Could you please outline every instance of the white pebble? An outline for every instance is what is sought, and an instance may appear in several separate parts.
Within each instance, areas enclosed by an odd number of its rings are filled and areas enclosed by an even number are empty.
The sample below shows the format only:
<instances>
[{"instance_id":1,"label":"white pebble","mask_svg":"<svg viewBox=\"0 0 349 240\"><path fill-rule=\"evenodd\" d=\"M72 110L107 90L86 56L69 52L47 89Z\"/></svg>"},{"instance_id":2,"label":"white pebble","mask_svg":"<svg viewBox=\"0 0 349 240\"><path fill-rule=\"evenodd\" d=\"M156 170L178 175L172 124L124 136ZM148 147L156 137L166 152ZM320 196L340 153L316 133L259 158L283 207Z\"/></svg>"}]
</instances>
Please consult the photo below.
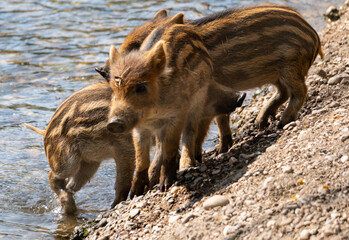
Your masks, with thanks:
<instances>
[{"instance_id":1,"label":"white pebble","mask_svg":"<svg viewBox=\"0 0 349 240\"><path fill-rule=\"evenodd\" d=\"M300 234L300 238L301 240L305 240L309 239L310 235L311 235L308 229L304 229Z\"/></svg>"},{"instance_id":2,"label":"white pebble","mask_svg":"<svg viewBox=\"0 0 349 240\"><path fill-rule=\"evenodd\" d=\"M282 168L284 173L292 173L293 172L293 168L291 166L287 165L288 166L285 166Z\"/></svg>"},{"instance_id":3,"label":"white pebble","mask_svg":"<svg viewBox=\"0 0 349 240\"><path fill-rule=\"evenodd\" d=\"M203 204L204 209L208 210L209 209L219 206L224 206L228 204L229 204L229 199L226 197L222 195L216 195L207 199Z\"/></svg>"},{"instance_id":4,"label":"white pebble","mask_svg":"<svg viewBox=\"0 0 349 240\"><path fill-rule=\"evenodd\" d=\"M174 215L176 216L170 216L168 221L169 223L173 223L177 221L180 217L179 215Z\"/></svg>"},{"instance_id":5,"label":"white pebble","mask_svg":"<svg viewBox=\"0 0 349 240\"><path fill-rule=\"evenodd\" d=\"M134 218L136 216L140 213L140 210L138 209L132 209L129 214L130 219L131 218Z\"/></svg>"},{"instance_id":6,"label":"white pebble","mask_svg":"<svg viewBox=\"0 0 349 240\"><path fill-rule=\"evenodd\" d=\"M267 223L267 227L269 228L275 225L276 221L274 220L269 220Z\"/></svg>"},{"instance_id":7,"label":"white pebble","mask_svg":"<svg viewBox=\"0 0 349 240\"><path fill-rule=\"evenodd\" d=\"M268 188L269 184L274 181L274 177L269 177L267 178L266 178L263 184L263 189L264 189Z\"/></svg>"},{"instance_id":8,"label":"white pebble","mask_svg":"<svg viewBox=\"0 0 349 240\"><path fill-rule=\"evenodd\" d=\"M340 160L341 160L342 163L344 163L348 161L349 160L349 156L347 155L343 155L345 156L342 156Z\"/></svg>"},{"instance_id":9,"label":"white pebble","mask_svg":"<svg viewBox=\"0 0 349 240\"><path fill-rule=\"evenodd\" d=\"M226 226L223 231L223 235L226 236L228 236L232 234L237 230L238 230L239 226L239 225L235 226Z\"/></svg>"},{"instance_id":10,"label":"white pebble","mask_svg":"<svg viewBox=\"0 0 349 240\"><path fill-rule=\"evenodd\" d=\"M182 222L183 224L187 223L190 219L196 217L196 215L192 213L189 213L183 217Z\"/></svg>"},{"instance_id":11,"label":"white pebble","mask_svg":"<svg viewBox=\"0 0 349 240\"><path fill-rule=\"evenodd\" d=\"M308 134L306 130L302 130L299 134L297 138L300 142L301 141L305 140L308 136Z\"/></svg>"}]
</instances>

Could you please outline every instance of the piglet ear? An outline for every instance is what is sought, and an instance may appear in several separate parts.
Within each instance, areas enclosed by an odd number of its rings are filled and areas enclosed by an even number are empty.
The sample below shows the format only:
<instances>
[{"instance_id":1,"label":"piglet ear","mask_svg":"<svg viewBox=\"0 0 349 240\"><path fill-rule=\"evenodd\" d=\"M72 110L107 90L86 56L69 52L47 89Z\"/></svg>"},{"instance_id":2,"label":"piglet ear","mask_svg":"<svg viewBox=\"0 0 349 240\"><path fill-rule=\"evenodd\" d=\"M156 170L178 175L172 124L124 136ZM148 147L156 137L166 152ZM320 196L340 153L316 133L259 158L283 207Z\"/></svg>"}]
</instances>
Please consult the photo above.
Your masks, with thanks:
<instances>
[{"instance_id":1,"label":"piglet ear","mask_svg":"<svg viewBox=\"0 0 349 240\"><path fill-rule=\"evenodd\" d=\"M95 72L96 70L103 78L109 82L109 77L110 79L109 72L110 74L109 62L109 58L104 64L100 66L95 68Z\"/></svg>"},{"instance_id":2,"label":"piglet ear","mask_svg":"<svg viewBox=\"0 0 349 240\"><path fill-rule=\"evenodd\" d=\"M171 18L171 21L170 19L169 23L176 24L184 24L184 13L179 13L177 14Z\"/></svg>"},{"instance_id":3,"label":"piglet ear","mask_svg":"<svg viewBox=\"0 0 349 240\"><path fill-rule=\"evenodd\" d=\"M154 14L153 20L157 20L166 18L168 15L166 10L164 9L159 10L155 15Z\"/></svg>"},{"instance_id":4,"label":"piglet ear","mask_svg":"<svg viewBox=\"0 0 349 240\"><path fill-rule=\"evenodd\" d=\"M165 67L166 63L166 55L164 47L164 43L163 41L159 41L155 46L153 46L149 53L147 57L151 65L151 67L159 73L163 71Z\"/></svg>"},{"instance_id":5,"label":"piglet ear","mask_svg":"<svg viewBox=\"0 0 349 240\"><path fill-rule=\"evenodd\" d=\"M111 63L115 63L119 57L120 55L118 51L117 50L114 45L111 45L109 52L109 59Z\"/></svg>"}]
</instances>

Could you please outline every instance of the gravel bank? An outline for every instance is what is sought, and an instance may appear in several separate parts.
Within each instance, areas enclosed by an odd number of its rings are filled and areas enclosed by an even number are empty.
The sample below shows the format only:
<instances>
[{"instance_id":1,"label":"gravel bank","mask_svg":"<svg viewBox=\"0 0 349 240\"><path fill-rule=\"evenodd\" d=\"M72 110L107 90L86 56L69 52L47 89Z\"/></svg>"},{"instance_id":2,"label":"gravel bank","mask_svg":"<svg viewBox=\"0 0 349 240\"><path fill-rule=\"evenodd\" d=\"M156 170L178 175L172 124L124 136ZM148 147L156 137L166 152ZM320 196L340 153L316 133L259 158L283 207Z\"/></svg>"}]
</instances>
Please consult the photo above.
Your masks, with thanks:
<instances>
[{"instance_id":1,"label":"gravel bank","mask_svg":"<svg viewBox=\"0 0 349 240\"><path fill-rule=\"evenodd\" d=\"M178 182L166 193L159 192L156 187L144 195L118 204L115 208L76 228L72 239L297 239L349 239L349 75L349 12L345 7L340 20L332 23L320 34L325 58L316 60L310 71L306 81L309 89L308 99L302 109L298 120L289 124L279 131L274 122L265 130L259 131L254 128L252 123L263 103L272 96L266 91L233 115L233 127L235 131L235 144L228 152L214 157L209 151L205 156L206 161L196 167L178 173Z\"/></svg>"}]
</instances>

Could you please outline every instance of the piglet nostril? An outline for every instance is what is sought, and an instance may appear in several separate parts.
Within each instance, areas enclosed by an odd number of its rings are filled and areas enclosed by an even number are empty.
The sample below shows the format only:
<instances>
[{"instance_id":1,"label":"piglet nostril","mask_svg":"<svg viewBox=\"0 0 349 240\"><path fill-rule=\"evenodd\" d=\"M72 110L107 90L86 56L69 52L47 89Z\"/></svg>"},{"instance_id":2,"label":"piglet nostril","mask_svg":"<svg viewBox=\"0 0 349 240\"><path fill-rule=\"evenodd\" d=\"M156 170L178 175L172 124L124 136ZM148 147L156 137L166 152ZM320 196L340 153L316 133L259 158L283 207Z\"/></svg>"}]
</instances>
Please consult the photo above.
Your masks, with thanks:
<instances>
[{"instance_id":1,"label":"piglet nostril","mask_svg":"<svg viewBox=\"0 0 349 240\"><path fill-rule=\"evenodd\" d=\"M126 125L124 121L116 117L115 117L111 119L108 124L107 127L108 130L113 133L123 133L126 129Z\"/></svg>"}]
</instances>

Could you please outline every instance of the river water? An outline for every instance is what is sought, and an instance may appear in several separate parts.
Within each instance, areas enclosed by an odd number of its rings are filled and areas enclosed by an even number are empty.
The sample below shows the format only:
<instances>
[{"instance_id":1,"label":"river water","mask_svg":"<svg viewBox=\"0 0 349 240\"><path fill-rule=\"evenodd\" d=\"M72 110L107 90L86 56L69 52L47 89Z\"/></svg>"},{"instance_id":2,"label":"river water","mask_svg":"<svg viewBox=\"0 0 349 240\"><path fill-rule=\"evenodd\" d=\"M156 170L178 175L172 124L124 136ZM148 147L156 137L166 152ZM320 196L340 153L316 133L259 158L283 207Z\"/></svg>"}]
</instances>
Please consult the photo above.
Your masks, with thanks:
<instances>
[{"instance_id":1,"label":"river water","mask_svg":"<svg viewBox=\"0 0 349 240\"><path fill-rule=\"evenodd\" d=\"M319 32L326 24L321 14L331 5L328 1L309 0L259 1L246 0L242 1L233 0L179 1L150 1L144 0L140 3L134 1L68 0L2 0L0 4L0 206L0 239L63 239L75 225L85 220L94 218L102 211L108 209L114 198L113 186L115 177L114 161L105 161L92 181L75 195L80 212L77 218L67 218L61 215L61 209L48 183L49 166L44 153L42 136L24 128L21 123L27 122L43 129L49 121L56 108L63 100L77 90L100 79L93 69L107 59L109 45L114 44L119 46L127 34L134 28L153 16L158 9L166 8L173 14L183 11L187 18L195 18L230 7L235 7L269 3L286 4L296 7ZM339 6L343 1L333 0L332 4ZM214 137L218 134L214 129L210 137ZM213 146L214 142L210 141L205 147Z\"/></svg>"}]
</instances>

